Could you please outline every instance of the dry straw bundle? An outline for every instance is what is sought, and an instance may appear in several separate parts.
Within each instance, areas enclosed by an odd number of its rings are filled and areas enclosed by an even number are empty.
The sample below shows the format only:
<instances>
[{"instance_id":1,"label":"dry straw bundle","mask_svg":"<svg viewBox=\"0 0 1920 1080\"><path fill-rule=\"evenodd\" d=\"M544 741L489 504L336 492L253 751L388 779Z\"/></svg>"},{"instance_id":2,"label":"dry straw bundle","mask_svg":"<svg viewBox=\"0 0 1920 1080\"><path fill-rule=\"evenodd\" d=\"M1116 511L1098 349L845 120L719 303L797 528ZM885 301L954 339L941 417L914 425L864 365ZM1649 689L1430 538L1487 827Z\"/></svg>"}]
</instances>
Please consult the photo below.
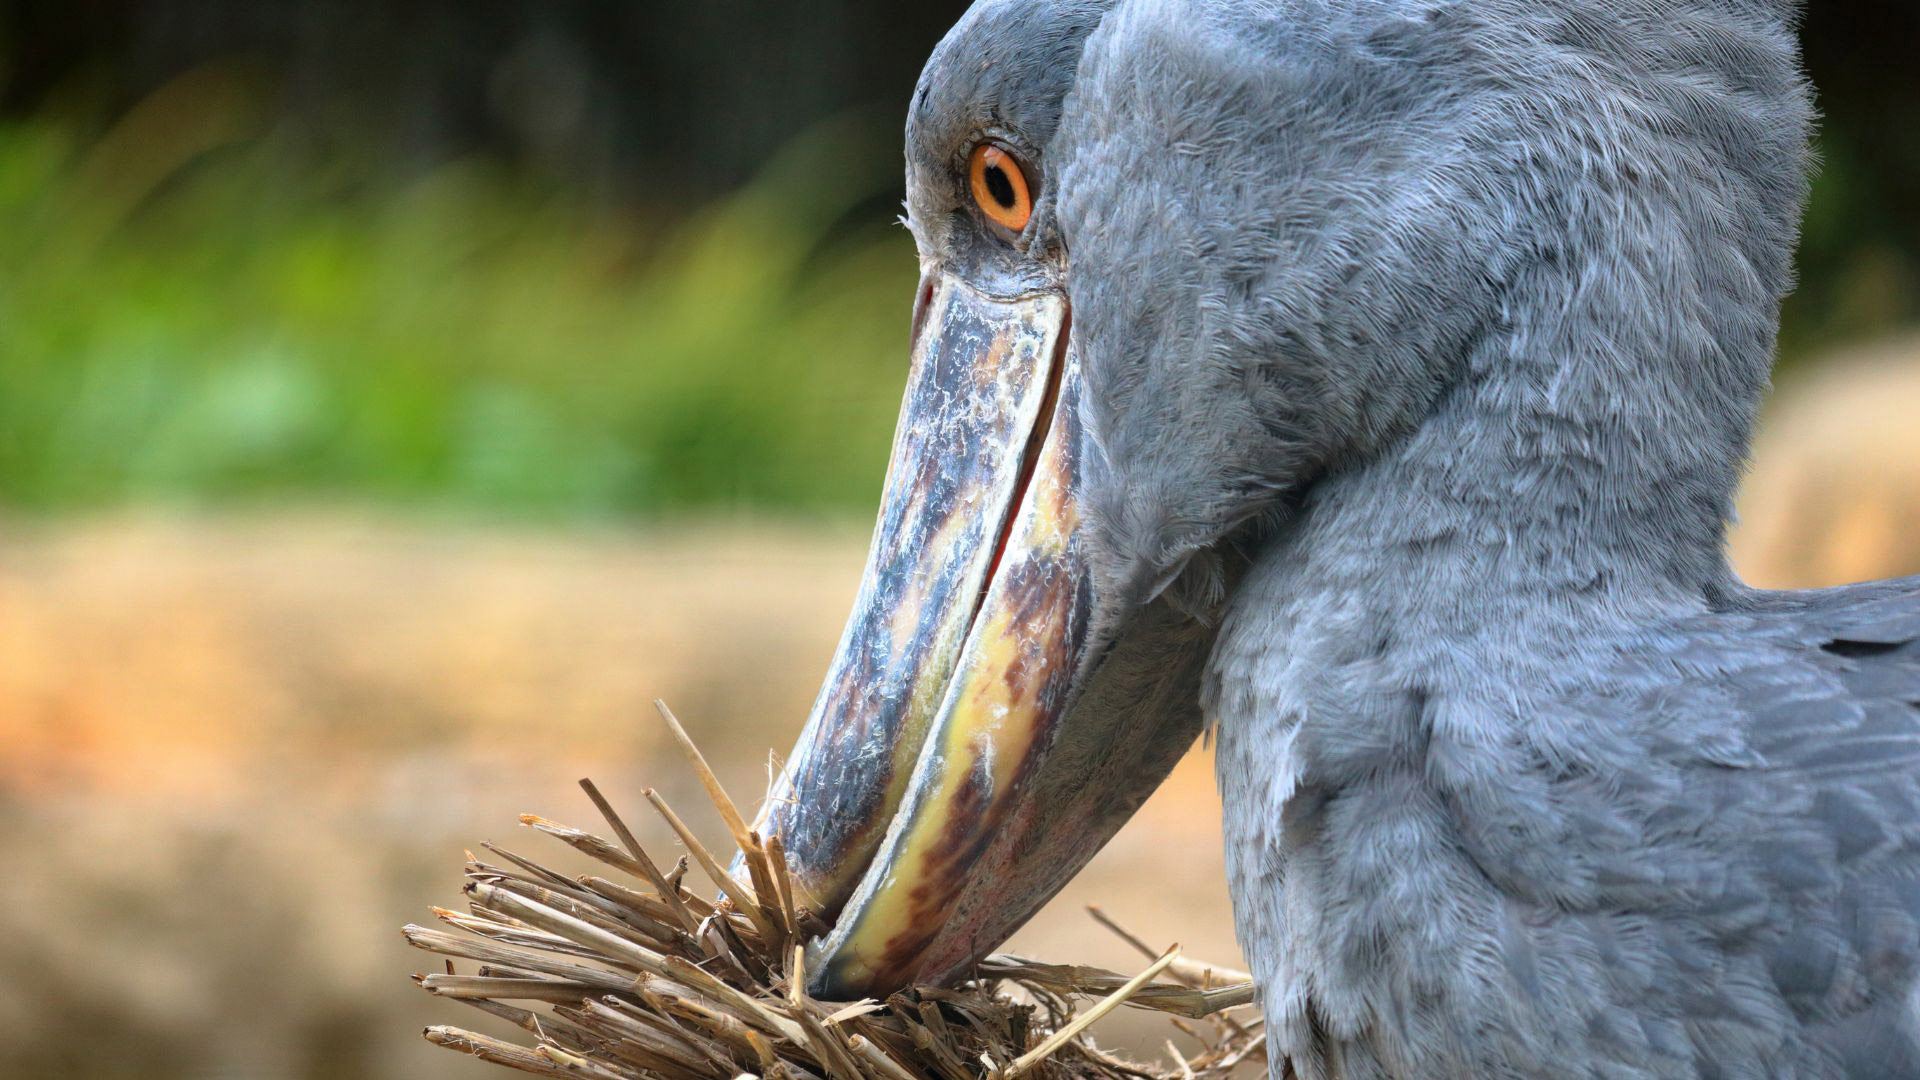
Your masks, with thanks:
<instances>
[{"instance_id":1,"label":"dry straw bundle","mask_svg":"<svg viewBox=\"0 0 1920 1080\"><path fill-rule=\"evenodd\" d=\"M816 1001L807 996L802 944L826 928L796 899L778 839L753 834L666 706L660 710L743 851L749 882L736 880L654 791L645 794L724 898L715 904L684 884L688 858L664 873L589 780L581 782L617 841L530 815L522 823L602 862L611 874L569 877L513 852L486 845L496 862L470 854L465 868L468 911L434 910L447 929L406 926L409 944L446 957L445 972L415 977L428 992L471 1005L529 1033L531 1040L507 1041L449 1025L426 1028L428 1041L526 1072L571 1080L1009 1080L1163 1080L1225 1077L1242 1064L1264 1060L1259 1020L1232 1014L1253 998L1245 975L1181 960L1176 946L1132 978L1093 968L1040 964L1005 955L988 958L971 981L953 989L927 988L847 1005ZM1129 1063L1098 1049L1086 1035L1086 1026L1122 1004L1161 1011L1201 1046L1185 1056L1169 1039L1167 1062L1151 1065ZM456 971L455 959L478 963L472 974ZM1113 927L1150 957L1153 950ZM1099 1000L1076 1013L1075 1001Z\"/></svg>"}]
</instances>

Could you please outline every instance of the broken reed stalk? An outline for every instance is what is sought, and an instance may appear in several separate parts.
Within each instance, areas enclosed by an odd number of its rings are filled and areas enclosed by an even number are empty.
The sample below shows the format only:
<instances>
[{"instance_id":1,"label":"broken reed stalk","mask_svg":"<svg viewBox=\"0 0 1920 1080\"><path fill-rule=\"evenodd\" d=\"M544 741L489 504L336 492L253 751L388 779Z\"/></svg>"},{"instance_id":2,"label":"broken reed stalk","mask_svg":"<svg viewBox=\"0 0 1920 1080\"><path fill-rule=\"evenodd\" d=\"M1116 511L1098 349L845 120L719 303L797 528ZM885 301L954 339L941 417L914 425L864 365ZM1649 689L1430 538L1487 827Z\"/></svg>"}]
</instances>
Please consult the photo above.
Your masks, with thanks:
<instances>
[{"instance_id":1,"label":"broken reed stalk","mask_svg":"<svg viewBox=\"0 0 1920 1080\"><path fill-rule=\"evenodd\" d=\"M432 909L447 931L409 924L402 932L411 945L446 958L446 972L414 976L427 992L476 1008L533 1037L530 1045L443 1025L424 1030L429 1042L522 1072L578 1080L1210 1080L1224 1079L1243 1063L1265 1061L1260 1020L1226 1013L1253 1001L1245 974L1183 960L1175 947L1132 978L1096 968L1046 964L998 954L979 963L973 979L957 988L920 987L877 1002L816 1002L806 991L804 943L826 928L796 895L779 838L753 832L671 710L655 704L742 853L750 884L730 873L655 791L645 797L726 898L717 904L683 887L687 860L665 875L595 785L580 781L616 841L528 814L521 824L565 843L624 877L566 876L530 858L487 844L498 864L470 853L466 867L468 912ZM1166 1013L1198 1046L1184 1054L1170 1040L1165 1064L1131 1064L1097 1049L1086 1028L1122 1004ZM1096 911L1100 921L1150 957L1155 950ZM1073 1001L1100 999L1076 1016ZM477 965L469 972L455 971L455 959Z\"/></svg>"}]
</instances>

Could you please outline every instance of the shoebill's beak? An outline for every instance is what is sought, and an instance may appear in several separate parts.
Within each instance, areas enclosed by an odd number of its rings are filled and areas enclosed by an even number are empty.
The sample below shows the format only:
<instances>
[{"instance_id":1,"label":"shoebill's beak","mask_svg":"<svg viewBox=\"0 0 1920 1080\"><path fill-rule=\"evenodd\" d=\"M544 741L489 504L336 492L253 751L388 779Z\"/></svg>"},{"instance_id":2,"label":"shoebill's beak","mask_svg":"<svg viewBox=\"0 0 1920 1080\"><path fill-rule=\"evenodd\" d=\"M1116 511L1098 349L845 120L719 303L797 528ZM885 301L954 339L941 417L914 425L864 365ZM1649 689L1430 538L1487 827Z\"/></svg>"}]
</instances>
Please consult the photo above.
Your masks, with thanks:
<instances>
[{"instance_id":1,"label":"shoebill's beak","mask_svg":"<svg viewBox=\"0 0 1920 1080\"><path fill-rule=\"evenodd\" d=\"M760 830L781 835L803 896L836 925L811 947L816 994L848 998L961 977L1064 885L1161 781L1198 731L1196 680L1206 642L1189 623L1156 604L1121 612L1103 599L1087 571L1080 508L1081 462L1088 451L1080 411L1082 385L1066 295L1054 290L996 297L937 269L923 283L914 320L912 363L874 538L854 610L800 741L761 815Z\"/></svg>"}]
</instances>

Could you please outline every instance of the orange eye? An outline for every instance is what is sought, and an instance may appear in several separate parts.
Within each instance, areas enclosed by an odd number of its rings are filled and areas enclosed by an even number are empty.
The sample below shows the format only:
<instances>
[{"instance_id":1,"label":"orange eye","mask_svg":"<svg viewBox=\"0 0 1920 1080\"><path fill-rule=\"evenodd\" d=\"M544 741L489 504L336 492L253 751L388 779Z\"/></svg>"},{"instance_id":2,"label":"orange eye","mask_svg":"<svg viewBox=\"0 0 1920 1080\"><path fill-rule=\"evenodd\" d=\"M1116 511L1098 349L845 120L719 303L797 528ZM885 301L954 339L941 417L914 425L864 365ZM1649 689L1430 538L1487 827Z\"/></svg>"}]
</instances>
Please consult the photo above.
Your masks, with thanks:
<instances>
[{"instance_id":1,"label":"orange eye","mask_svg":"<svg viewBox=\"0 0 1920 1080\"><path fill-rule=\"evenodd\" d=\"M993 222L1015 232L1023 230L1032 214L1032 198L1026 176L1014 157L1003 148L993 143L983 143L972 150L969 165L969 181L972 197L982 212Z\"/></svg>"}]
</instances>

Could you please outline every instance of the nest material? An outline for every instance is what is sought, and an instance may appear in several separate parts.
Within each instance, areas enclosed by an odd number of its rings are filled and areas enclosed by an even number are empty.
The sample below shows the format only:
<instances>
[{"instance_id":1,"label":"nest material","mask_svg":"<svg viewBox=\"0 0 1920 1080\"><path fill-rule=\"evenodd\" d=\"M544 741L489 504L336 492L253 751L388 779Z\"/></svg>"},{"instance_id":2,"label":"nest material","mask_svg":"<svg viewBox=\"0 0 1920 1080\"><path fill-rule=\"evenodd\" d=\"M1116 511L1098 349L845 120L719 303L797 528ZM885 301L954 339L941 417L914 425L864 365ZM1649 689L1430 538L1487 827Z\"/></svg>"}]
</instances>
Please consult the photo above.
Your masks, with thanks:
<instances>
[{"instance_id":1,"label":"nest material","mask_svg":"<svg viewBox=\"0 0 1920 1080\"><path fill-rule=\"evenodd\" d=\"M428 1041L525 1072L571 1080L1008 1080L1030 1074L1043 1080L1189 1080L1226 1077L1244 1062L1263 1061L1264 1039L1259 1020L1232 1014L1253 999L1246 975L1182 960L1173 947L1133 978L1094 968L1044 964L998 954L982 962L971 980L955 988L918 987L880 1002L828 1003L807 996L802 943L827 929L796 895L778 839L751 832L665 705L660 709L744 854L749 882L732 878L654 790L645 793L725 899L714 903L684 886L688 858L664 874L589 780L580 782L619 842L527 814L521 822L594 858L617 874L571 877L489 844L495 862L470 854L465 869L468 912L433 909L448 931L409 924L403 932L410 945L447 957L445 973L415 976L429 993L470 1004L531 1034L530 1042L511 1042L449 1025L426 1028ZM1184 1055L1169 1038L1167 1062L1137 1065L1096 1048L1087 1026L1121 1004L1161 1011L1201 1047ZM1096 916L1150 957L1153 951L1094 911ZM479 963L474 974L457 972L454 958Z\"/></svg>"}]
</instances>

